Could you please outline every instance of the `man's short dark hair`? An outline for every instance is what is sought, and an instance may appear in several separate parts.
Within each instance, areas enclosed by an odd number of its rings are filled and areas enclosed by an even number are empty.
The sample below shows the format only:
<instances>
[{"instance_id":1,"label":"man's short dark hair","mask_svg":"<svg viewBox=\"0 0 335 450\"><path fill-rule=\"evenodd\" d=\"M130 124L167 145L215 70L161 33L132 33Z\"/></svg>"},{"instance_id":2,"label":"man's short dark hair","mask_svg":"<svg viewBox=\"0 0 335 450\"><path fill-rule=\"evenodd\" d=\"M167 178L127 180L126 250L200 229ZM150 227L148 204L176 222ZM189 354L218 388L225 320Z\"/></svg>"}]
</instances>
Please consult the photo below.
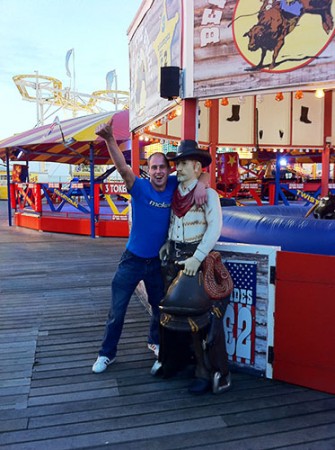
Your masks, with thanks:
<instances>
[{"instance_id":1,"label":"man's short dark hair","mask_svg":"<svg viewBox=\"0 0 335 450\"><path fill-rule=\"evenodd\" d=\"M169 166L170 168L170 164L169 161L164 153L160 152L154 152L156 153L152 153L148 158L147 161L148 167L150 167L150 163L152 158L157 155L161 155L163 158L168 168Z\"/></svg>"}]
</instances>

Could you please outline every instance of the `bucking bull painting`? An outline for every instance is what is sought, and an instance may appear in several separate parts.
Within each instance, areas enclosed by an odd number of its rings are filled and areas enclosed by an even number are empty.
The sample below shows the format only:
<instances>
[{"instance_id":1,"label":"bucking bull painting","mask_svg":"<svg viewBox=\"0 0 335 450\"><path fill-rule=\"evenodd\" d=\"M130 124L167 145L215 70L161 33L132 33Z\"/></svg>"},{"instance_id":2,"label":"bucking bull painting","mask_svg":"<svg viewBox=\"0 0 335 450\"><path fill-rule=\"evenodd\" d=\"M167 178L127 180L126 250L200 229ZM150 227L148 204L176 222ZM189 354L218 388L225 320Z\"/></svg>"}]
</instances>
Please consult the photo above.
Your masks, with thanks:
<instances>
[{"instance_id":1,"label":"bucking bull painting","mask_svg":"<svg viewBox=\"0 0 335 450\"><path fill-rule=\"evenodd\" d=\"M267 52L273 52L272 57L272 61L269 67L270 70L276 68L276 60L280 51L284 45L286 36L293 31L304 14L312 14L321 16L323 31L328 34L333 30L334 25L334 21L331 9L333 0L264 0L257 17L258 21L244 36L249 38L249 42L248 47L249 51L256 51L261 49L261 58L254 70L258 70L264 68L264 60Z\"/></svg>"}]
</instances>

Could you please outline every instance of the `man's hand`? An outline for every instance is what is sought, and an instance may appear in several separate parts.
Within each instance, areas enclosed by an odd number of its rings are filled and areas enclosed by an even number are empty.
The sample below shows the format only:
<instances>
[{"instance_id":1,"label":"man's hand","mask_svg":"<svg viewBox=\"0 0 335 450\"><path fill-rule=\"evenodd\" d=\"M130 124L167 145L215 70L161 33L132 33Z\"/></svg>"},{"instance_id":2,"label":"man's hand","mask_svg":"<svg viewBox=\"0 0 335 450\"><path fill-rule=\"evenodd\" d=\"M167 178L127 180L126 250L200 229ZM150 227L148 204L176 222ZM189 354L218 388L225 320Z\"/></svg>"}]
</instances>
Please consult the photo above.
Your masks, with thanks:
<instances>
[{"instance_id":1,"label":"man's hand","mask_svg":"<svg viewBox=\"0 0 335 450\"><path fill-rule=\"evenodd\" d=\"M206 187L207 187L202 181L198 181L194 193L194 197L195 203L197 206L201 206L205 203L207 202L207 196Z\"/></svg>"},{"instance_id":2,"label":"man's hand","mask_svg":"<svg viewBox=\"0 0 335 450\"><path fill-rule=\"evenodd\" d=\"M201 262L193 256L183 261L176 262L176 264L183 265L185 266L183 272L184 273L189 276L195 276L197 271L199 268L201 264Z\"/></svg>"},{"instance_id":3,"label":"man's hand","mask_svg":"<svg viewBox=\"0 0 335 450\"><path fill-rule=\"evenodd\" d=\"M169 254L169 241L168 241L166 242L165 242L159 251L159 256L161 261L166 260Z\"/></svg>"},{"instance_id":4,"label":"man's hand","mask_svg":"<svg viewBox=\"0 0 335 450\"><path fill-rule=\"evenodd\" d=\"M135 175L131 168L128 166L124 156L118 145L113 133L113 118L107 123L101 124L96 128L95 133L103 139L105 140L106 144L110 157L119 173L123 179L125 183L128 190L131 189L134 184L135 180Z\"/></svg>"},{"instance_id":5,"label":"man's hand","mask_svg":"<svg viewBox=\"0 0 335 450\"><path fill-rule=\"evenodd\" d=\"M113 119L112 119L107 123L105 123L98 126L95 131L96 135L100 136L102 138L107 141L111 139L114 139L113 130Z\"/></svg>"},{"instance_id":6,"label":"man's hand","mask_svg":"<svg viewBox=\"0 0 335 450\"><path fill-rule=\"evenodd\" d=\"M197 185L194 192L194 198L196 206L201 206L207 202L207 193L206 188L209 187L210 183L210 177L208 172L202 172L199 177Z\"/></svg>"}]
</instances>

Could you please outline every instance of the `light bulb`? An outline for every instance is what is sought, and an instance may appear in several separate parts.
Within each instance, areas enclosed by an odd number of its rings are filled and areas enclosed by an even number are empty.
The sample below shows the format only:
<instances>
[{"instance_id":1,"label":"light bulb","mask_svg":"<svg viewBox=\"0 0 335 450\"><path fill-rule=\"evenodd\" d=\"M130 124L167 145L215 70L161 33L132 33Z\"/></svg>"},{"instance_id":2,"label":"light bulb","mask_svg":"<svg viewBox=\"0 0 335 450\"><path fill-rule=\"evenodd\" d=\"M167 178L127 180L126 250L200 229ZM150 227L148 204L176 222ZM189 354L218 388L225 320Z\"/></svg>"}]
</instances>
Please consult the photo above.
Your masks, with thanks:
<instances>
[{"instance_id":1,"label":"light bulb","mask_svg":"<svg viewBox=\"0 0 335 450\"><path fill-rule=\"evenodd\" d=\"M324 90L322 89L317 89L315 92L315 97L319 98L323 98L325 94L324 95Z\"/></svg>"}]
</instances>

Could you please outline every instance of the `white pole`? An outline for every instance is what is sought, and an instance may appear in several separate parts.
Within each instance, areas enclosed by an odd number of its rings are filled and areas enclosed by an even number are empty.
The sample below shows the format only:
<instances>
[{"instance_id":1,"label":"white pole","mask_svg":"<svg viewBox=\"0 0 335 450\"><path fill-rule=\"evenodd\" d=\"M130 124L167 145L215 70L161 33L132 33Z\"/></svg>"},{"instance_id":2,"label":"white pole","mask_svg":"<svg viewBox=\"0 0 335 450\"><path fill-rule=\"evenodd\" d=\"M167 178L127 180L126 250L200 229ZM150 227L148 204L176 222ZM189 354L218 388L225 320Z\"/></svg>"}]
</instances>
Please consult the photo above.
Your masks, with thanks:
<instances>
[{"instance_id":1,"label":"white pole","mask_svg":"<svg viewBox=\"0 0 335 450\"><path fill-rule=\"evenodd\" d=\"M39 84L38 71L35 71L36 77L36 114L37 126L41 125L40 124L40 113L39 115L40 109L39 103L40 95Z\"/></svg>"},{"instance_id":2,"label":"white pole","mask_svg":"<svg viewBox=\"0 0 335 450\"><path fill-rule=\"evenodd\" d=\"M75 51L73 48L73 55L72 53L73 59L73 84L74 100L74 104L73 117L75 117L77 116L76 101L76 82L75 65Z\"/></svg>"},{"instance_id":3,"label":"white pole","mask_svg":"<svg viewBox=\"0 0 335 450\"><path fill-rule=\"evenodd\" d=\"M37 126L45 125L44 124L44 117L43 102L41 102L41 97L39 79L38 71L35 71L36 77L36 106L37 122ZM41 162L40 164L39 162L39 172L40 172L44 173L46 169L46 164L45 162Z\"/></svg>"},{"instance_id":4,"label":"white pole","mask_svg":"<svg viewBox=\"0 0 335 450\"><path fill-rule=\"evenodd\" d=\"M116 90L115 95L115 109L117 112L118 108L118 97L117 92L118 88L117 83L117 74L115 69L115 92Z\"/></svg>"}]
</instances>

